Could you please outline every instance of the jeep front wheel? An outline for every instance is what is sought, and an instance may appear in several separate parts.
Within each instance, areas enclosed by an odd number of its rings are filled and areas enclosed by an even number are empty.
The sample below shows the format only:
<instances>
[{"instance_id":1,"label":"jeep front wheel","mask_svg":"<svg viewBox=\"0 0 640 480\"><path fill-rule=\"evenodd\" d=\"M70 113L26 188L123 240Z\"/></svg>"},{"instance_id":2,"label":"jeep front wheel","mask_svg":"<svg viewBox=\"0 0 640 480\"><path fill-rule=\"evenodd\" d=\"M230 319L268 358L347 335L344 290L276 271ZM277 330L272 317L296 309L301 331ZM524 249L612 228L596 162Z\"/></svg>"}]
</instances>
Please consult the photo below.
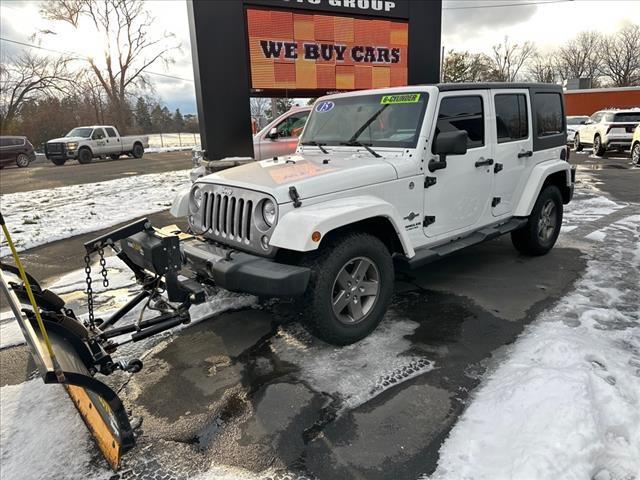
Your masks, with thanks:
<instances>
[{"instance_id":1,"label":"jeep front wheel","mask_svg":"<svg viewBox=\"0 0 640 480\"><path fill-rule=\"evenodd\" d=\"M560 231L563 215L563 206L561 193L557 186L553 185L549 185L542 190L533 208L527 224L522 228L511 233L512 242L516 249L522 253L535 256L546 254L554 246Z\"/></svg>"},{"instance_id":2,"label":"jeep front wheel","mask_svg":"<svg viewBox=\"0 0 640 480\"><path fill-rule=\"evenodd\" d=\"M312 270L311 279L304 298L305 310L308 322L318 336L326 342L337 345L346 345L359 341L373 331L383 318L393 293L394 273L393 264L389 250L378 238L368 234L355 233L339 237L322 246L320 250L308 257L306 263Z\"/></svg>"}]
</instances>

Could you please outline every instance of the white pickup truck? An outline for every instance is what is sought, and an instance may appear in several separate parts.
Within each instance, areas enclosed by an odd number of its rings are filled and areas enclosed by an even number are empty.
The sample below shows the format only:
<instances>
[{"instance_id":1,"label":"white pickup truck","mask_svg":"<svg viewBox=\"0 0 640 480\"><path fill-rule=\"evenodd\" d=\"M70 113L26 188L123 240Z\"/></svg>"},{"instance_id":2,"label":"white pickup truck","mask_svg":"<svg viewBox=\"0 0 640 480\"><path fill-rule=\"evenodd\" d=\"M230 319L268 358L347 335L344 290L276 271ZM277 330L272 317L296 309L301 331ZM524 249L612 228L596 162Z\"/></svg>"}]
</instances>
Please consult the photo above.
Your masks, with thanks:
<instances>
[{"instance_id":1,"label":"white pickup truck","mask_svg":"<svg viewBox=\"0 0 640 480\"><path fill-rule=\"evenodd\" d=\"M63 137L50 140L45 144L45 156L54 164L60 166L70 159L77 159L80 164L89 164L93 158L106 157L117 159L123 154L136 158L141 158L144 153L144 149L148 147L148 136L121 136L116 128L112 126L95 125L74 128Z\"/></svg>"},{"instance_id":2,"label":"white pickup truck","mask_svg":"<svg viewBox=\"0 0 640 480\"><path fill-rule=\"evenodd\" d=\"M172 214L187 217L192 237L181 242L182 257L193 279L215 283L225 289L265 296L297 296L303 298L303 312L312 328L322 339L335 344L350 344L369 334L383 318L394 289L394 270L418 268L460 249L510 233L515 248L525 255L544 255L554 246L562 225L563 205L572 200L576 171L569 165L563 93L560 86L543 84L485 83L481 84L446 84L363 91L328 96L317 99L295 154L244 165L199 178L188 192L175 198Z\"/></svg>"}]
</instances>

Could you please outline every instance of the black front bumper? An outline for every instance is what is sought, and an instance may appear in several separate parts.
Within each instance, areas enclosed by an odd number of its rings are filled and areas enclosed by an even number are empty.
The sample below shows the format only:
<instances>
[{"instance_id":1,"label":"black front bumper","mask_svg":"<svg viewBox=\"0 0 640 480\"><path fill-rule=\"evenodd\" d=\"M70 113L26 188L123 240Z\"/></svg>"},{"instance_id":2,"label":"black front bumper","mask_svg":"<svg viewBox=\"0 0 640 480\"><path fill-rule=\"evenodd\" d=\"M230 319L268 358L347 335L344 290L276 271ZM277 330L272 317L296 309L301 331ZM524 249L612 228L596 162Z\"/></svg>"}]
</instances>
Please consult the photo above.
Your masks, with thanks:
<instances>
[{"instance_id":1,"label":"black front bumper","mask_svg":"<svg viewBox=\"0 0 640 480\"><path fill-rule=\"evenodd\" d=\"M270 297L302 295L306 290L310 276L310 268L280 263L270 259L232 249L224 245L212 243L177 231L155 230L144 220L128 227L133 233L123 232L129 235L120 242L124 261L160 276L180 275L194 281L205 279L230 291ZM103 237L113 237L113 232ZM139 227L139 223L145 223L145 227Z\"/></svg>"},{"instance_id":2,"label":"black front bumper","mask_svg":"<svg viewBox=\"0 0 640 480\"><path fill-rule=\"evenodd\" d=\"M280 263L270 259L231 249L225 246L209 243L196 238L192 238L181 242L181 250L184 261L189 270L206 278L210 278L217 285L230 291L270 297L287 296L299 296L305 292L310 278L310 268Z\"/></svg>"}]
</instances>

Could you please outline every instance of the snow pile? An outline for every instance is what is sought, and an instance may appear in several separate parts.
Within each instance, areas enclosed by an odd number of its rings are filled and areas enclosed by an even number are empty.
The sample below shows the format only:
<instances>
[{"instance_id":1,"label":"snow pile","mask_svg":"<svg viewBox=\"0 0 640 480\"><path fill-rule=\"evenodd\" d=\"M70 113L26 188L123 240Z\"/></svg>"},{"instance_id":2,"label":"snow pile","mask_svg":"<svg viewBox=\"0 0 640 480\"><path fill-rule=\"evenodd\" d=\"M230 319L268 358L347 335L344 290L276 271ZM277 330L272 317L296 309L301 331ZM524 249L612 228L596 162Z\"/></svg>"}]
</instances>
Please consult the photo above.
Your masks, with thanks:
<instances>
[{"instance_id":1,"label":"snow pile","mask_svg":"<svg viewBox=\"0 0 640 480\"><path fill-rule=\"evenodd\" d=\"M4 217L16 246L19 251L73 236L106 228L142 216L168 209L171 205L177 191L190 184L189 177L189 169L155 174L142 175L89 184L76 185L2 195L0 197ZM0 242L0 256L9 255L9 248L3 236Z\"/></svg>"},{"instance_id":2,"label":"snow pile","mask_svg":"<svg viewBox=\"0 0 640 480\"><path fill-rule=\"evenodd\" d=\"M600 480L631 479L640 477L640 292L637 287L640 283L640 214L616 222L601 232L607 242L598 242L584 277L576 286L575 291L538 319L515 344L508 359L488 378L441 448L438 469L431 479L589 479Z\"/></svg>"},{"instance_id":3,"label":"snow pile","mask_svg":"<svg viewBox=\"0 0 640 480\"><path fill-rule=\"evenodd\" d=\"M307 382L316 391L329 393L341 399L343 409L352 409L365 403L385 390L434 368L433 362L420 356L405 353L410 349L411 343L406 337L411 335L419 325L417 322L393 317L389 316L366 338L354 344L343 347L333 347L313 337L297 324L289 325L281 329L272 341L272 348L279 358L300 367L300 377Z\"/></svg>"},{"instance_id":4,"label":"snow pile","mask_svg":"<svg viewBox=\"0 0 640 480\"><path fill-rule=\"evenodd\" d=\"M19 385L0 387L0 442L3 447L0 451L1 475L3 479L52 479L83 480L89 478L97 480L110 478L113 474L108 469L96 467L96 459L90 454L96 450L84 424L61 385L46 385L38 378Z\"/></svg>"},{"instance_id":5,"label":"snow pile","mask_svg":"<svg viewBox=\"0 0 640 480\"><path fill-rule=\"evenodd\" d=\"M584 199L576 199L564 207L563 222L563 231L567 232L567 226L572 226L586 222L591 222L599 219L616 211L625 207L625 204L619 204L603 196L597 196Z\"/></svg>"}]
</instances>

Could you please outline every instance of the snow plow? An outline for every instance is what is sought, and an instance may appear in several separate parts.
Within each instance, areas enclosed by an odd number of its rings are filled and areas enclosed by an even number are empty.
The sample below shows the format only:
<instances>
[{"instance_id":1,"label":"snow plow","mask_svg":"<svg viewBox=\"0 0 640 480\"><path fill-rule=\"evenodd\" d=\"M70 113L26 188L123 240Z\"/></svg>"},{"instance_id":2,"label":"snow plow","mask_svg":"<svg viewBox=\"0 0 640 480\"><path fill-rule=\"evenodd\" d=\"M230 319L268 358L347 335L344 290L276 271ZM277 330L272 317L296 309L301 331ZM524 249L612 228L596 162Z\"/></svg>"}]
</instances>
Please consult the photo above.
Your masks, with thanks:
<instances>
[{"instance_id":1,"label":"snow plow","mask_svg":"<svg viewBox=\"0 0 640 480\"><path fill-rule=\"evenodd\" d=\"M137 428L141 422L132 420L116 392L99 378L120 371L138 373L143 365L139 359L116 360L114 356L121 345L145 339L190 321L189 306L205 301L205 293L202 285L178 275L182 266L178 235L154 229L146 219L135 222L84 244L87 303L88 314L81 318L69 308L61 297L40 285L23 267L1 213L0 223L16 265L0 264L0 288L18 322L39 372L45 383L63 385L93 437L97 446L111 467L118 471L122 455L135 446ZM133 272L142 289L129 301L108 318L97 318L94 314L91 268L93 255L97 254L100 260L102 284L106 287L109 283L104 254L104 248L112 248L116 254ZM138 320L119 326L115 325L139 305L143 306ZM143 320L143 312L148 309L158 311L158 316Z\"/></svg>"}]
</instances>

